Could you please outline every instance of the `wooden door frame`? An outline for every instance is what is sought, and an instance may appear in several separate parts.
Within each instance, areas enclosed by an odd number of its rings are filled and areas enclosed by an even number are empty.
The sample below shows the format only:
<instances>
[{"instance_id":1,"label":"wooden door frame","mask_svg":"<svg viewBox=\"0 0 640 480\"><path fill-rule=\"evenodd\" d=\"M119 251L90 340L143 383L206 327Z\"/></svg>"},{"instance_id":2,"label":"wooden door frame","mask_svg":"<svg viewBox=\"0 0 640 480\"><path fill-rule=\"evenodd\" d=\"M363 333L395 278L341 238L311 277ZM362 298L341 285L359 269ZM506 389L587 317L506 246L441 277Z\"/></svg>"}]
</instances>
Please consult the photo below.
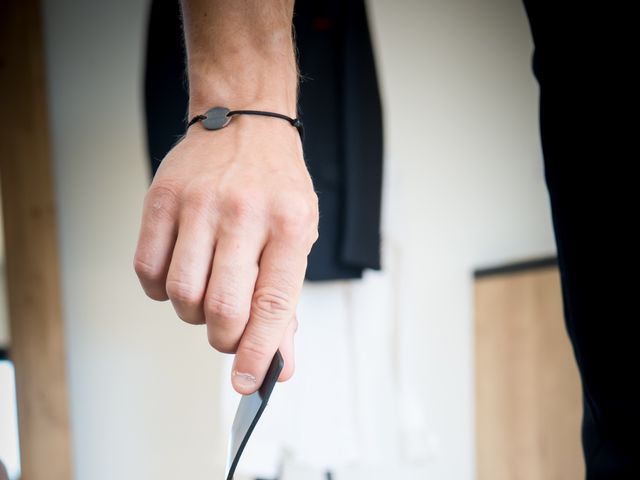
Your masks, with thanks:
<instances>
[{"instance_id":1,"label":"wooden door frame","mask_svg":"<svg viewBox=\"0 0 640 480\"><path fill-rule=\"evenodd\" d=\"M0 145L0 169L11 341L10 355L15 367L20 441L22 480L70 480L72 476L70 435L59 263L57 224L52 171L46 92L45 59L40 5L38 0L3 0L0 4Z\"/></svg>"}]
</instances>

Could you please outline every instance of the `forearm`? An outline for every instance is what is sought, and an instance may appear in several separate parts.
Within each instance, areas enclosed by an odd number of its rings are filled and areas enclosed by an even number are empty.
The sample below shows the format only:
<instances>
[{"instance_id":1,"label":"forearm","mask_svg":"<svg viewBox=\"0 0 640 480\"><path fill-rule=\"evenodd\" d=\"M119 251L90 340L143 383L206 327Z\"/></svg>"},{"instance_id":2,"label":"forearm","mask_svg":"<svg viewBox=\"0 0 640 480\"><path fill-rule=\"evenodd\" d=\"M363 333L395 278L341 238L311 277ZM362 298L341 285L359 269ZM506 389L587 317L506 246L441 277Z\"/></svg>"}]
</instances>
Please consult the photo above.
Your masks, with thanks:
<instances>
[{"instance_id":1,"label":"forearm","mask_svg":"<svg viewBox=\"0 0 640 480\"><path fill-rule=\"evenodd\" d=\"M213 106L224 106L234 109L259 109L276 111L296 118L298 74L292 31L293 0L181 0L187 52L190 99L189 115L201 113Z\"/></svg>"}]
</instances>

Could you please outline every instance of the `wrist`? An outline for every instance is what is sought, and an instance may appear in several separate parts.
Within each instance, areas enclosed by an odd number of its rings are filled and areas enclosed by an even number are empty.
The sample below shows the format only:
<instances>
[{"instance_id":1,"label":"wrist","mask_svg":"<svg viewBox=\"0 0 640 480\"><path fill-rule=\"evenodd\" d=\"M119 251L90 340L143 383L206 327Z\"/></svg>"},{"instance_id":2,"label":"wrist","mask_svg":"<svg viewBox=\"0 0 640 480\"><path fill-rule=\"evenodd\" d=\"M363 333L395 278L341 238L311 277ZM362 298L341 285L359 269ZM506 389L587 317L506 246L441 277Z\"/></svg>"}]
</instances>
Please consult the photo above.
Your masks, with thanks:
<instances>
[{"instance_id":1,"label":"wrist","mask_svg":"<svg viewBox=\"0 0 640 480\"><path fill-rule=\"evenodd\" d=\"M232 109L248 109L274 111L295 118L297 113L298 75L297 66L292 52L290 56L286 55L276 56L260 56L253 54L231 55L224 57L224 61L191 62L188 69L189 83L189 117L203 113L213 106L222 106Z\"/></svg>"},{"instance_id":2,"label":"wrist","mask_svg":"<svg viewBox=\"0 0 640 480\"><path fill-rule=\"evenodd\" d=\"M277 164L286 163L292 159L303 159L302 140L297 128L283 119L257 115L234 115L226 126L218 130L211 131L204 128L201 122L197 122L185 131L185 138L193 138L196 142L203 141L208 145L217 138L224 139L223 144L232 145L239 151L244 151L244 145L259 145L265 141L268 145L277 144L281 148L285 148L289 154L272 157L273 161L278 159ZM262 154L268 152L260 148L258 151ZM246 158L251 162L252 154Z\"/></svg>"}]
</instances>

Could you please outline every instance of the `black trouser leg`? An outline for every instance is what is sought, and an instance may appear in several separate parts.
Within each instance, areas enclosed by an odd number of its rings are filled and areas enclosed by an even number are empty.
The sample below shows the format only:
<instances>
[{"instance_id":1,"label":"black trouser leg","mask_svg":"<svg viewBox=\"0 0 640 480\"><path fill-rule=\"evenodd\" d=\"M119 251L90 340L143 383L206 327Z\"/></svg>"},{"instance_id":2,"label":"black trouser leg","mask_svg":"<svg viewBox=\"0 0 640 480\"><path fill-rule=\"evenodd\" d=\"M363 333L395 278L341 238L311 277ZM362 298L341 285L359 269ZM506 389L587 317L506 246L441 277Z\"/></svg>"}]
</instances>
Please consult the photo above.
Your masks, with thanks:
<instances>
[{"instance_id":1,"label":"black trouser leg","mask_svg":"<svg viewBox=\"0 0 640 480\"><path fill-rule=\"evenodd\" d=\"M586 2L574 5L563 2L524 0L535 44L534 71L540 86L540 123L546 180L550 198L561 279L566 324L580 372L583 387L584 411L582 438L588 479L640 479L640 431L638 386L640 375L638 358L639 344L636 333L639 319L637 252L640 246L636 230L638 219L637 132L637 121L620 114L624 106L637 117L637 84L632 71L637 61L636 46L625 38L626 15L631 18L631 8L605 3L593 6ZM619 28L618 32L609 34L609 27Z\"/></svg>"}]
</instances>

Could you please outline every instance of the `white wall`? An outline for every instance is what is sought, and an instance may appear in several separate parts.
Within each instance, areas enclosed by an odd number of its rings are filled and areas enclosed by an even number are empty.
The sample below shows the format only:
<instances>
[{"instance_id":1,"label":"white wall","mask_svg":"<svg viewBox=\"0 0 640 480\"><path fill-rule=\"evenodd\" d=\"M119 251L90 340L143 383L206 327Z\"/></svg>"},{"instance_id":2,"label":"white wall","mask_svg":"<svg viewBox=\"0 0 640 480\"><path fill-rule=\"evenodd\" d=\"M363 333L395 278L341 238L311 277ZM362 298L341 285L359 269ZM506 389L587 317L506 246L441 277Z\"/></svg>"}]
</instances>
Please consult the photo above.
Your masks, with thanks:
<instances>
[{"instance_id":1,"label":"white wall","mask_svg":"<svg viewBox=\"0 0 640 480\"><path fill-rule=\"evenodd\" d=\"M391 471L412 462L421 467L413 478L470 479L473 471L472 332L472 269L483 265L554 252L537 135L536 88L529 68L531 45L522 5L508 0L369 1L386 114L386 162L384 226L385 274L371 275L360 284L327 286L357 297L384 288L392 306L395 350L391 352L398 395L392 415L399 431L386 467ZM179 323L168 304L157 304L143 297L131 266L143 196L147 185L140 92L146 1L44 0L50 107L60 225L62 270L76 476L77 480L217 478L224 456L224 426L219 418L219 385L225 385L222 357L207 345L204 329ZM305 290L301 331L321 326L326 312L340 309L338 304L319 309L328 289L311 285ZM361 428L362 458L368 464L381 444L365 439L367 430ZM363 319L374 325L387 324L388 308ZM342 478L357 478L366 469L345 469ZM293 378L304 382L305 363L314 361L306 357Z\"/></svg>"},{"instance_id":2,"label":"white wall","mask_svg":"<svg viewBox=\"0 0 640 480\"><path fill-rule=\"evenodd\" d=\"M371 0L370 4L384 97L386 118L389 209L385 211L385 237L398 254L401 285L396 303L401 306L399 346L405 420L405 435L411 459L427 459L426 478L449 479L471 479L474 467L473 434L472 269L482 266L555 252L538 138L537 117L537 88L530 70L531 40L522 4L508 0L402 1Z\"/></svg>"},{"instance_id":3,"label":"white wall","mask_svg":"<svg viewBox=\"0 0 640 480\"><path fill-rule=\"evenodd\" d=\"M167 304L152 302L143 295L132 268L141 204L147 185L140 93L146 0L93 1L48 0L43 2L48 63L49 96L59 217L61 254L75 472L78 480L212 478L214 457L223 448L215 443L217 367L220 355L208 346L204 329L179 323Z\"/></svg>"}]
</instances>

